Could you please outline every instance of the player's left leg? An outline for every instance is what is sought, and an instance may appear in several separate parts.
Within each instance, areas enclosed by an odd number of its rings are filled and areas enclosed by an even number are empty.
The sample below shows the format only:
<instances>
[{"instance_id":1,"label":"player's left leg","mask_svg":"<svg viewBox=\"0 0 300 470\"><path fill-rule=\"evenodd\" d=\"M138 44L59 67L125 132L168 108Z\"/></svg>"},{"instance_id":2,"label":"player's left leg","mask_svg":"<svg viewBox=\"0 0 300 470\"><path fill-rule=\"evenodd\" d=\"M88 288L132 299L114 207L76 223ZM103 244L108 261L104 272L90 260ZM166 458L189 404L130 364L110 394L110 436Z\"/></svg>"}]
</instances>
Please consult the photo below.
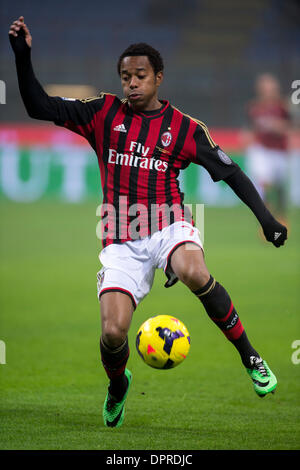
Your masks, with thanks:
<instances>
[{"instance_id":1,"label":"player's left leg","mask_svg":"<svg viewBox=\"0 0 300 470\"><path fill-rule=\"evenodd\" d=\"M275 377L266 363L260 356L250 343L236 310L229 295L223 286L214 279L210 274L206 266L202 250L194 245L192 250L187 249L190 245L186 243L177 248L173 253L170 260L171 267L176 276L199 298L212 321L218 326L230 342L235 346L239 353L243 363L252 379L255 391L260 396L264 396L275 389L277 382Z\"/></svg>"}]
</instances>

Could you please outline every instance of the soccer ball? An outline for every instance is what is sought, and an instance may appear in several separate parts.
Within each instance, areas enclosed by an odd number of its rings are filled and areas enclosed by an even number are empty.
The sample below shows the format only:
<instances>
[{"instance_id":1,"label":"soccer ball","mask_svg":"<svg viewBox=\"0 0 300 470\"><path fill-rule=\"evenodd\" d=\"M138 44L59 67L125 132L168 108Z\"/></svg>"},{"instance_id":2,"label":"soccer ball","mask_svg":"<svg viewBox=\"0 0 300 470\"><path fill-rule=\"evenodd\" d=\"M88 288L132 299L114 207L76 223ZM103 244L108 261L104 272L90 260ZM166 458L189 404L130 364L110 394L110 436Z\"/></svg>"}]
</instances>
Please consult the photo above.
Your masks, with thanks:
<instances>
[{"instance_id":1,"label":"soccer ball","mask_svg":"<svg viewBox=\"0 0 300 470\"><path fill-rule=\"evenodd\" d=\"M181 321L174 317L167 315L159 315L150 318L142 324L137 333L136 340L136 344L137 352L146 364L154 368L161 369L168 369L173 368L180 364L186 357L190 348L190 336L186 327Z\"/></svg>"}]
</instances>

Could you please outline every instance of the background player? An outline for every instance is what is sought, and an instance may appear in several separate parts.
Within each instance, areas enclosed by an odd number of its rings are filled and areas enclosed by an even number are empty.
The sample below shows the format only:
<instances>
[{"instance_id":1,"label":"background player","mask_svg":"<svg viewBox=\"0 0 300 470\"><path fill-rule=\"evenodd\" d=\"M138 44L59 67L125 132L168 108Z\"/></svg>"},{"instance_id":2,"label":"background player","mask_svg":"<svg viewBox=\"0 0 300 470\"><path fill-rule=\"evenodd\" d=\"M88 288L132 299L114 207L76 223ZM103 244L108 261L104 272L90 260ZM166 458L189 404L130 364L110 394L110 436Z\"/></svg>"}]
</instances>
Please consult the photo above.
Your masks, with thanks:
<instances>
[{"instance_id":1,"label":"background player","mask_svg":"<svg viewBox=\"0 0 300 470\"><path fill-rule=\"evenodd\" d=\"M250 180L242 171L212 140L204 124L182 113L164 100L158 100L158 90L163 78L163 63L159 53L147 44L138 44L127 48L119 58L118 69L126 101L121 101L116 96L102 93L99 97L80 101L47 96L34 75L30 58L31 36L22 16L11 25L9 36L15 54L20 91L26 108L31 117L52 121L84 136L95 150L98 156L104 200L110 200L118 207L121 191L127 191L129 199L141 191L140 197L150 208L153 197L158 202L169 200L170 204L178 200L182 206L183 197L179 190L177 178L179 170L187 167L190 161L204 166L215 181L224 180L251 209L261 224L267 240L277 247L283 245L287 237L287 229L275 220L265 206ZM205 265L201 243L196 229L187 221L183 222L181 210L173 218L171 224L162 219L156 231L137 239L116 239L111 235L109 223L105 247L101 254L103 270L99 275L99 295L101 302L102 334L100 344L102 361L110 382L103 410L104 421L107 426L116 427L122 424L124 416L124 406L131 381L131 374L126 368L129 352L127 336L134 308L150 290L156 268L164 268L168 278L168 287L179 279L199 298L209 316L236 348L252 380L256 393L262 397L276 389L277 379L250 343L231 299L225 288L212 277ZM124 153L138 142L138 149L144 149L144 156ZM191 251L185 248L192 243L195 249ZM148 226L148 216L143 227ZM124 224L128 229L128 217ZM172 229L176 236L170 236Z\"/></svg>"},{"instance_id":2,"label":"background player","mask_svg":"<svg viewBox=\"0 0 300 470\"><path fill-rule=\"evenodd\" d=\"M290 123L290 118L287 106L281 95L279 82L277 78L270 74L262 74L257 79L255 85L256 97L247 105L247 112L253 134L252 138L252 142L247 151L249 166L249 170L261 196L269 207L272 207L281 222L286 224L287 214L287 181L289 160L288 157L288 134Z\"/></svg>"}]
</instances>

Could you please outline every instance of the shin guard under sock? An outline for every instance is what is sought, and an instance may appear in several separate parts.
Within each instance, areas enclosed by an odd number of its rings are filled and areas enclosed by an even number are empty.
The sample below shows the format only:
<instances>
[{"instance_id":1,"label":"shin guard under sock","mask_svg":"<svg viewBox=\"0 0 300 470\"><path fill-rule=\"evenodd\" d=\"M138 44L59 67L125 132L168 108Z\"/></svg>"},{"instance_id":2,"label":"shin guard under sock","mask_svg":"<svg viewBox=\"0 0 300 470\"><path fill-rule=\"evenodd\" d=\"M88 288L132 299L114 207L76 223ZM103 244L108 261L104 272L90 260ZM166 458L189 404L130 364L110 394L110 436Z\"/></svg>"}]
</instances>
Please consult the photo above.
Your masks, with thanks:
<instances>
[{"instance_id":1,"label":"shin guard under sock","mask_svg":"<svg viewBox=\"0 0 300 470\"><path fill-rule=\"evenodd\" d=\"M248 339L245 331L229 295L222 285L217 282L211 275L208 283L203 287L193 292L202 303L207 313L211 319L221 330L227 338L236 348L240 354L243 364L247 367L251 367L250 356L254 356L259 357L259 355L251 345Z\"/></svg>"}]
</instances>

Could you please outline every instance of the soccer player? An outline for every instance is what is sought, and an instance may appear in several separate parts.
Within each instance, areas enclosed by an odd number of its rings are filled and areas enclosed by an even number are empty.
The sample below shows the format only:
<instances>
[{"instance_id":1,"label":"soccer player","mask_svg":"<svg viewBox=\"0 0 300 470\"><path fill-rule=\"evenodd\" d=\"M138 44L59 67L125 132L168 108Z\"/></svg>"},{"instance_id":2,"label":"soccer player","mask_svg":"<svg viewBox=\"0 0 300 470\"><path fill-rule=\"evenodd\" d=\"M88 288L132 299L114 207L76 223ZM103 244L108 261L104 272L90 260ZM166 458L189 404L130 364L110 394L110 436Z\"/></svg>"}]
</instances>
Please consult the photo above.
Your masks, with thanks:
<instances>
[{"instance_id":1,"label":"soccer player","mask_svg":"<svg viewBox=\"0 0 300 470\"><path fill-rule=\"evenodd\" d=\"M128 333L133 313L139 303L150 292L156 268L163 268L168 279L165 285L169 287L180 280L198 297L212 321L219 327L241 356L241 360L252 380L255 392L261 397L275 390L277 383L276 377L249 341L230 296L222 285L213 278L205 264L199 232L194 225L190 215L185 213L182 194L179 188L178 173L192 162L203 166L215 181L224 180L252 211L260 222L267 240L277 247L283 245L287 237L287 229L273 218L252 183L239 167L213 142L205 125L178 110L167 101L158 98L158 91L163 78L163 61L158 51L143 43L131 45L121 54L117 66L125 99L121 100L116 96L108 93L84 100L72 100L48 96L36 78L31 63L31 50L32 38L22 16L10 26L9 37L15 56L20 92L28 114L33 118L51 121L85 137L96 152L99 164L103 196L103 249L99 257L103 266L98 275L98 295L100 300L102 327L100 342L101 359L109 380L109 386L103 408L105 426L118 427L123 423L126 397L132 380L132 374L126 367L129 354Z\"/></svg>"},{"instance_id":2,"label":"soccer player","mask_svg":"<svg viewBox=\"0 0 300 470\"><path fill-rule=\"evenodd\" d=\"M247 105L247 112L253 136L253 141L247 150L247 154L250 174L264 202L270 207L272 204L278 218L281 222L286 223L287 215L287 186L288 166L289 161L288 154L288 133L290 125L290 117L287 105L281 95L280 86L279 81L273 75L265 73L257 77L255 84L255 91L256 95L252 101ZM272 193L274 193L275 198L272 202Z\"/></svg>"}]
</instances>

